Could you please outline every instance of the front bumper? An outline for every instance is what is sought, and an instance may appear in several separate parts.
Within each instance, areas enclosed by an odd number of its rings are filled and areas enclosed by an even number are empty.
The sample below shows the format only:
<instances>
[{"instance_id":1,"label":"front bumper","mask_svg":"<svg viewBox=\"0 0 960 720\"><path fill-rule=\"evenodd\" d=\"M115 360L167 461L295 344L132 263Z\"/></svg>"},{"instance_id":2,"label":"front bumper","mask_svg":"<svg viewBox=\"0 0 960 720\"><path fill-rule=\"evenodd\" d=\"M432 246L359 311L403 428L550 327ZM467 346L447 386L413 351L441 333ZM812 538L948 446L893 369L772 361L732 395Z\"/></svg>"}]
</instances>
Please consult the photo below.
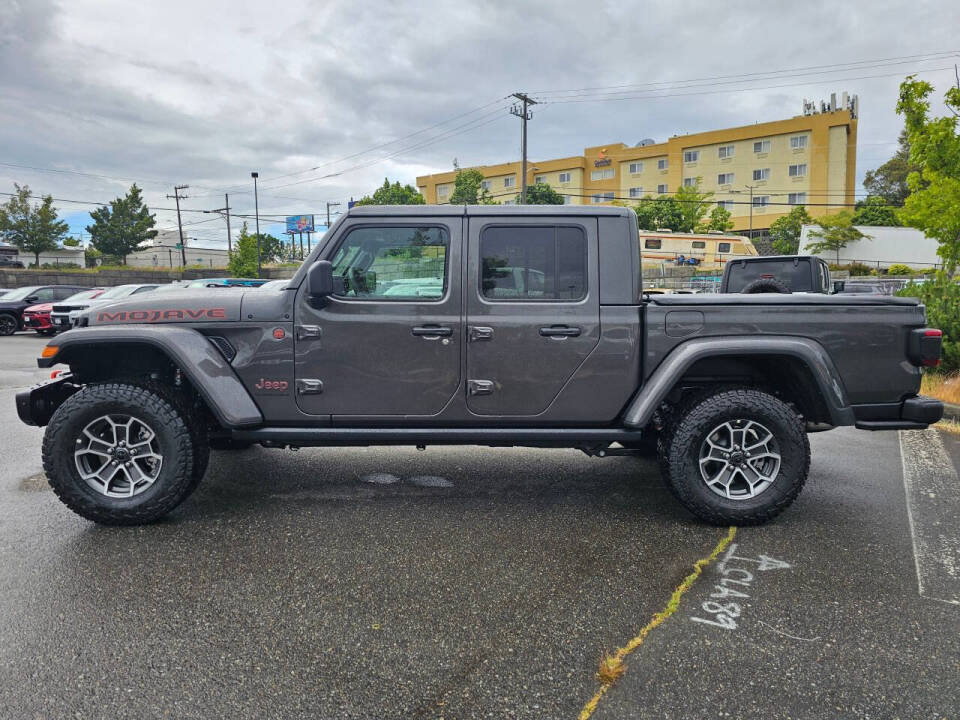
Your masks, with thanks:
<instances>
[{"instance_id":1,"label":"front bumper","mask_svg":"<svg viewBox=\"0 0 960 720\"><path fill-rule=\"evenodd\" d=\"M923 429L940 420L943 416L944 406L940 399L919 395L907 399L899 403L889 403L853 406L856 419L855 425L858 429L871 430Z\"/></svg>"},{"instance_id":2,"label":"front bumper","mask_svg":"<svg viewBox=\"0 0 960 720\"><path fill-rule=\"evenodd\" d=\"M36 330L47 330L52 328L52 326L49 315L28 315L24 314L24 324L26 328Z\"/></svg>"},{"instance_id":3,"label":"front bumper","mask_svg":"<svg viewBox=\"0 0 960 720\"><path fill-rule=\"evenodd\" d=\"M46 426L56 409L69 397L80 389L79 385L73 384L71 373L63 373L56 378L42 382L30 388L21 391L16 394L16 403L18 415L24 424L36 426Z\"/></svg>"}]
</instances>

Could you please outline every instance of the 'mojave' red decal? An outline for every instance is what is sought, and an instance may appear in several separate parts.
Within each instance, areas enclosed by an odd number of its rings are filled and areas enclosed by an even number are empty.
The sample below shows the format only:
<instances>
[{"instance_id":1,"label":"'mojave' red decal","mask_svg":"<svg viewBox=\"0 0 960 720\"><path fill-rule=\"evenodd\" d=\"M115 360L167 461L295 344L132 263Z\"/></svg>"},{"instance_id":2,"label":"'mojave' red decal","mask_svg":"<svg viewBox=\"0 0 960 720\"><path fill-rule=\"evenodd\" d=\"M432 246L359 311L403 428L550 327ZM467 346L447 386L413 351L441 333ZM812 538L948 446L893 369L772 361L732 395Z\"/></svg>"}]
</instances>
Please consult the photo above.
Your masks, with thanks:
<instances>
[{"instance_id":1,"label":"'mojave' red decal","mask_svg":"<svg viewBox=\"0 0 960 720\"><path fill-rule=\"evenodd\" d=\"M224 308L207 308L191 309L145 310L119 311L114 312L104 311L99 312L97 316L97 322L162 322L170 320L198 320L203 319L226 320L226 313Z\"/></svg>"}]
</instances>

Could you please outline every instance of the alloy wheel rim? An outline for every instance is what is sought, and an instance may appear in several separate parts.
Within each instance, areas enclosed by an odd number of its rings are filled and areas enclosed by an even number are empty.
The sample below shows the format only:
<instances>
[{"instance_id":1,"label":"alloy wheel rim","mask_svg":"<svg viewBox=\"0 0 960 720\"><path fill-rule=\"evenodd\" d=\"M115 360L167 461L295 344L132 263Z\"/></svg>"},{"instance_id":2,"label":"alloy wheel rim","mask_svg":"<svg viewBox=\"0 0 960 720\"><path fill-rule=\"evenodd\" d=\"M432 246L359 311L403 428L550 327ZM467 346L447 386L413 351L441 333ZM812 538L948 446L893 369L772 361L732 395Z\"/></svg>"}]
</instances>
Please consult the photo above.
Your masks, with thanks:
<instances>
[{"instance_id":1,"label":"alloy wheel rim","mask_svg":"<svg viewBox=\"0 0 960 720\"><path fill-rule=\"evenodd\" d=\"M14 319L8 315L2 315L0 318L0 335L9 335L14 333L16 329L16 323Z\"/></svg>"},{"instance_id":2,"label":"alloy wheel rim","mask_svg":"<svg viewBox=\"0 0 960 720\"><path fill-rule=\"evenodd\" d=\"M94 491L111 498L131 498L147 490L156 480L162 468L163 460L156 432L143 420L127 414L111 414L98 417L86 425L77 439L74 454L75 465L82 479Z\"/></svg>"},{"instance_id":3,"label":"alloy wheel rim","mask_svg":"<svg viewBox=\"0 0 960 720\"><path fill-rule=\"evenodd\" d=\"M775 436L766 426L753 420L735 419L721 423L708 433L701 444L699 455L699 470L703 481L712 492L728 500L749 500L766 491L777 479L781 465L781 457L779 445Z\"/></svg>"}]
</instances>

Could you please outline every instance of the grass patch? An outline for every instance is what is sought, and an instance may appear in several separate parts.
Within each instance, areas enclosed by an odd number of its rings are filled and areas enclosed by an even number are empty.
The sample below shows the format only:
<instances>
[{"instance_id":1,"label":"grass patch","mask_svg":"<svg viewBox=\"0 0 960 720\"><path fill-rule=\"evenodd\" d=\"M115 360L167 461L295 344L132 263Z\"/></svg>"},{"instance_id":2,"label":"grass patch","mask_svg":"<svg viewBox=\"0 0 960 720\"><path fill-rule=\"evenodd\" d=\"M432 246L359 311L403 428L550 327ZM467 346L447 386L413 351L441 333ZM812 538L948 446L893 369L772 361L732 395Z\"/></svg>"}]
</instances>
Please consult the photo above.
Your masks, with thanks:
<instances>
[{"instance_id":1,"label":"grass patch","mask_svg":"<svg viewBox=\"0 0 960 720\"><path fill-rule=\"evenodd\" d=\"M945 402L956 404L960 404L960 374L956 373L941 374L937 373L925 373L922 378L921 393L925 395L935 397Z\"/></svg>"},{"instance_id":2,"label":"grass patch","mask_svg":"<svg viewBox=\"0 0 960 720\"><path fill-rule=\"evenodd\" d=\"M942 420L933 425L934 428L957 435L960 435L960 423L953 420Z\"/></svg>"}]
</instances>

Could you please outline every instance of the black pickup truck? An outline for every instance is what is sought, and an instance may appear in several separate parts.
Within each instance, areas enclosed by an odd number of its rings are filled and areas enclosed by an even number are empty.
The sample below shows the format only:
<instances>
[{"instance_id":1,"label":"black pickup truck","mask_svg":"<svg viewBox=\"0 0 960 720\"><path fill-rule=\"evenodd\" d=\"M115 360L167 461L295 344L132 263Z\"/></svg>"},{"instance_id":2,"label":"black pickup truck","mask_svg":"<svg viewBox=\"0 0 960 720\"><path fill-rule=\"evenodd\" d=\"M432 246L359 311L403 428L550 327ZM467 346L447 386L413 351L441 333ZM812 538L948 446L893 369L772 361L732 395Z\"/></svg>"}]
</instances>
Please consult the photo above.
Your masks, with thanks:
<instances>
[{"instance_id":1,"label":"black pickup truck","mask_svg":"<svg viewBox=\"0 0 960 720\"><path fill-rule=\"evenodd\" d=\"M452 444L576 448L597 457L656 449L667 484L690 512L711 523L757 524L776 516L800 493L809 471L808 432L853 425L864 430L921 429L941 418L942 404L918 395L923 366L939 363L940 332L925 327L925 309L913 299L792 294L643 295L637 221L630 209L544 206L408 206L354 208L336 222L292 279L279 289L146 294L88 310L77 327L55 339L41 352L40 367L66 366L57 378L17 395L19 416L30 425L46 425L42 454L47 477L61 500L84 517L109 525L149 522L170 511L198 485L213 448Z\"/></svg>"}]
</instances>

